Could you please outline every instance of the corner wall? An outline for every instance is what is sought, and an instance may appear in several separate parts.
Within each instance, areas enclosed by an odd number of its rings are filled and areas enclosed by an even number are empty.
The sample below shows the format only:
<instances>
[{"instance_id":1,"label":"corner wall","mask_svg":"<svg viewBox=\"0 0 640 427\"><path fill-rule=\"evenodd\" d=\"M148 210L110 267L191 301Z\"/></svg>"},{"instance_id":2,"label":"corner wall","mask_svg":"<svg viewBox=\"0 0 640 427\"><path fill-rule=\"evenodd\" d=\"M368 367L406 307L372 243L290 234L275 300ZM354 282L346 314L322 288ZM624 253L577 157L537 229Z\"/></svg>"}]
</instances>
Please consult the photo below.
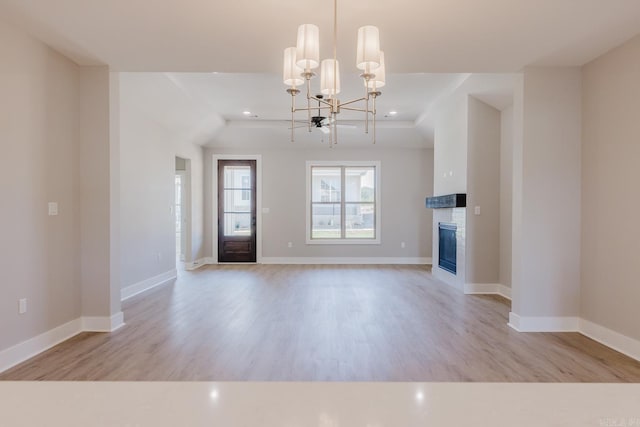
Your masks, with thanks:
<instances>
[{"instance_id":1,"label":"corner wall","mask_svg":"<svg viewBox=\"0 0 640 427\"><path fill-rule=\"evenodd\" d=\"M512 275L513 299L511 324L521 330L541 328L545 330L576 330L580 293L580 268L581 118L581 74L579 68L526 68L516 95L515 121L519 135L514 139L513 240L513 270Z\"/></svg>"},{"instance_id":2,"label":"corner wall","mask_svg":"<svg viewBox=\"0 0 640 427\"><path fill-rule=\"evenodd\" d=\"M500 260L500 264L499 283L509 288L511 287L512 239L512 205L513 201L512 197L513 177L513 120L514 110L512 105L501 112L501 130L500 153Z\"/></svg>"},{"instance_id":3,"label":"corner wall","mask_svg":"<svg viewBox=\"0 0 640 427\"><path fill-rule=\"evenodd\" d=\"M499 284L500 258L500 241L499 237L500 219L500 111L469 95L468 102L468 136L467 179L467 212L466 237L467 241L466 272L466 284ZM476 207L480 209L479 213L474 212Z\"/></svg>"},{"instance_id":4,"label":"corner wall","mask_svg":"<svg viewBox=\"0 0 640 427\"><path fill-rule=\"evenodd\" d=\"M588 321L633 338L640 341L640 324L638 317L640 298L640 287L638 283L640 272L638 257L640 253L640 223L636 215L640 208L640 200L637 196L637 188L640 181L640 169L637 164L640 157L640 80L640 36L635 38L583 67L583 96L582 105L583 123L582 192L582 234L581 257L582 287L580 305L582 317Z\"/></svg>"},{"instance_id":5,"label":"corner wall","mask_svg":"<svg viewBox=\"0 0 640 427\"><path fill-rule=\"evenodd\" d=\"M201 147L176 137L168 128L150 118L140 107L145 102L134 97L132 88L138 83L136 73L121 73L120 78L120 137L121 141L120 160L120 185L121 251L119 260L121 267L120 283L125 297L156 284L176 277L175 217L173 212L175 192L175 156L191 160L191 259L185 259L185 265L203 257L203 151Z\"/></svg>"},{"instance_id":6,"label":"corner wall","mask_svg":"<svg viewBox=\"0 0 640 427\"><path fill-rule=\"evenodd\" d=\"M0 298L0 351L47 331L81 316L81 288L79 264L80 218L79 169L79 67L69 60L43 44L0 20L0 138L2 149L0 179L4 184L0 187L2 239L0 239L0 260L3 275ZM28 298L28 312L22 315L17 314L19 298ZM47 216L47 202L58 202L58 216Z\"/></svg>"},{"instance_id":7,"label":"corner wall","mask_svg":"<svg viewBox=\"0 0 640 427\"><path fill-rule=\"evenodd\" d=\"M112 113L116 122L118 110L117 99L111 99L117 94L117 90L112 90L112 84L117 85L117 80L113 78L106 66L82 67L80 71L80 156L79 161L80 177L80 274L82 285L82 315L88 317L108 319L115 315L122 317L118 295L119 271L117 263L112 263L112 258L117 258L119 246L118 226L120 221L111 205L119 199L118 179L112 174L117 173L119 160L118 155L119 141L117 129L112 128Z\"/></svg>"}]
</instances>

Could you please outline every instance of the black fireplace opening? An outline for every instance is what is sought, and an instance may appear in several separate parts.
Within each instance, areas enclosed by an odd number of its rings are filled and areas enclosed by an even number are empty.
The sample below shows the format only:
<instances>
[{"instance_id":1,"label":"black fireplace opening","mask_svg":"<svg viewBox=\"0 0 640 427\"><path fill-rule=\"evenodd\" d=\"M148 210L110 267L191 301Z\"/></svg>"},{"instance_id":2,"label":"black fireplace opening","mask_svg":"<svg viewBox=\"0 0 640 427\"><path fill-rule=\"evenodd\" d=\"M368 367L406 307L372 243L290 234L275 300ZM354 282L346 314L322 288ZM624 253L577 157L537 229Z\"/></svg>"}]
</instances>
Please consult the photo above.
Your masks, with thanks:
<instances>
[{"instance_id":1,"label":"black fireplace opening","mask_svg":"<svg viewBox=\"0 0 640 427\"><path fill-rule=\"evenodd\" d=\"M439 267L456 275L457 267L457 261L456 248L457 250L456 233L457 228L456 224L443 223L439 223Z\"/></svg>"}]
</instances>

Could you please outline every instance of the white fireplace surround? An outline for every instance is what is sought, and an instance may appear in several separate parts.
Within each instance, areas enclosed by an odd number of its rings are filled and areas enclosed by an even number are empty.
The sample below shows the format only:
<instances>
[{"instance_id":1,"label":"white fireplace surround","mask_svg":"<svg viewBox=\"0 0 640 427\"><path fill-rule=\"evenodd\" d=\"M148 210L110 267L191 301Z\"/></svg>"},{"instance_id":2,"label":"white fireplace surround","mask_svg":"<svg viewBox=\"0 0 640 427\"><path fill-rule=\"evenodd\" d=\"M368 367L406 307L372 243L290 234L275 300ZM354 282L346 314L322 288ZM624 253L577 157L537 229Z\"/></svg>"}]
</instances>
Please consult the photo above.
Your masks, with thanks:
<instances>
[{"instance_id":1,"label":"white fireplace surround","mask_svg":"<svg viewBox=\"0 0 640 427\"><path fill-rule=\"evenodd\" d=\"M465 291L466 275L466 208L461 207L459 208L449 208L433 209L433 247L432 258L434 261L432 269L433 276L447 284L463 292ZM437 261L439 258L439 223L451 223L457 225L456 236L456 267L457 273L453 274L439 267Z\"/></svg>"}]
</instances>

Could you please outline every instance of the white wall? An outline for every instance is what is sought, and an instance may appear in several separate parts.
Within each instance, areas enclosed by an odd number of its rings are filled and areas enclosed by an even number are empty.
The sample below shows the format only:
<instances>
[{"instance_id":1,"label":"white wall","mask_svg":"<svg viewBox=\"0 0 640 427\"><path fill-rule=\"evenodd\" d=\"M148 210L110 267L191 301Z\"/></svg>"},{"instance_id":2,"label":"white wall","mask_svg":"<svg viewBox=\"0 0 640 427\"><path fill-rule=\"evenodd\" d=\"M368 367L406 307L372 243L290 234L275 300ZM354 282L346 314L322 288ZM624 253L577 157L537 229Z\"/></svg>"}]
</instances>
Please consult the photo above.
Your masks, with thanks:
<instances>
[{"instance_id":1,"label":"white wall","mask_svg":"<svg viewBox=\"0 0 640 427\"><path fill-rule=\"evenodd\" d=\"M332 149L324 146L319 148L265 149L246 150L210 149L205 150L205 245L210 257L212 253L212 159L214 154L258 154L262 156L262 171L263 187L262 206L270 209L270 213L263 215L263 257L287 258L292 257L431 257L431 211L425 208L425 197L431 195L433 186L433 151L429 149L390 149L371 146L365 149L351 149L340 147ZM307 160L381 160L381 245L307 245L305 238L306 232L305 181ZM293 242L293 247L288 249L287 242ZM406 247L402 249L401 244L404 240Z\"/></svg>"},{"instance_id":2,"label":"white wall","mask_svg":"<svg viewBox=\"0 0 640 427\"><path fill-rule=\"evenodd\" d=\"M514 139L514 210L513 235L514 259L512 285L514 290L512 311L520 317L571 317L579 315L580 269L580 200L581 93L581 76L579 68L526 68L519 93L515 99L523 104L518 106L516 115L521 113L522 127L519 131L520 135ZM519 124L520 119L513 118Z\"/></svg>"},{"instance_id":3,"label":"white wall","mask_svg":"<svg viewBox=\"0 0 640 427\"><path fill-rule=\"evenodd\" d=\"M499 283L507 287L511 287L512 239L512 206L513 172L513 105L501 111L500 164L500 246L500 264Z\"/></svg>"},{"instance_id":4,"label":"white wall","mask_svg":"<svg viewBox=\"0 0 640 427\"><path fill-rule=\"evenodd\" d=\"M640 181L640 122L639 118L640 106L640 37L637 37L583 67L583 95L582 106L583 122L582 191L582 269L581 313L583 318L636 339L640 339L640 323L638 319L640 296L638 255L640 251L640 224L637 213L640 209L640 200L637 196L637 188Z\"/></svg>"},{"instance_id":5,"label":"white wall","mask_svg":"<svg viewBox=\"0 0 640 427\"><path fill-rule=\"evenodd\" d=\"M483 284L499 284L500 260L500 241L499 237L500 225L500 111L469 95L468 102L468 133L467 170L466 261L466 283ZM475 215L475 207L480 207L480 215Z\"/></svg>"},{"instance_id":6,"label":"white wall","mask_svg":"<svg viewBox=\"0 0 640 427\"><path fill-rule=\"evenodd\" d=\"M434 137L434 196L467 192L467 160L468 138L468 97L465 92L454 96L443 104L435 120Z\"/></svg>"},{"instance_id":7,"label":"white wall","mask_svg":"<svg viewBox=\"0 0 640 427\"><path fill-rule=\"evenodd\" d=\"M188 263L203 256L202 147L187 142L178 140L167 128L151 119L136 107L140 101L134 97L132 88L136 83L136 76L124 73L120 77L120 128L121 150L120 154L121 228L121 286L124 288L176 269L175 243L174 196L175 156L191 160L191 259L184 259Z\"/></svg>"},{"instance_id":8,"label":"white wall","mask_svg":"<svg viewBox=\"0 0 640 427\"><path fill-rule=\"evenodd\" d=\"M81 313L79 262L80 219L78 178L79 146L79 67L43 44L16 30L0 21L0 142L2 149L0 173L2 207L0 211L2 234L0 241L0 260L3 277L0 289L0 351L78 317ZM58 201L59 216L47 216L48 201ZM18 298L28 298L28 313L18 315Z\"/></svg>"}]
</instances>

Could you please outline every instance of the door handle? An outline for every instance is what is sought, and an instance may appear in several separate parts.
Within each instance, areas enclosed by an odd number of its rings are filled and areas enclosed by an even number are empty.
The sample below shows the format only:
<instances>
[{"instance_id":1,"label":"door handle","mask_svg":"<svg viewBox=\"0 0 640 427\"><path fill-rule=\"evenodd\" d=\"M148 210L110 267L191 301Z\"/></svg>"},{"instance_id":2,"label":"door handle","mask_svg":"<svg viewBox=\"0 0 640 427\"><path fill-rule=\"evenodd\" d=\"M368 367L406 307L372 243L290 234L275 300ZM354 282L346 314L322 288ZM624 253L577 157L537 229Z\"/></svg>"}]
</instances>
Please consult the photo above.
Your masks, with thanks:
<instances>
[{"instance_id":1,"label":"door handle","mask_svg":"<svg viewBox=\"0 0 640 427\"><path fill-rule=\"evenodd\" d=\"M256 219L254 216L252 219L252 226L255 226L256 224Z\"/></svg>"}]
</instances>

